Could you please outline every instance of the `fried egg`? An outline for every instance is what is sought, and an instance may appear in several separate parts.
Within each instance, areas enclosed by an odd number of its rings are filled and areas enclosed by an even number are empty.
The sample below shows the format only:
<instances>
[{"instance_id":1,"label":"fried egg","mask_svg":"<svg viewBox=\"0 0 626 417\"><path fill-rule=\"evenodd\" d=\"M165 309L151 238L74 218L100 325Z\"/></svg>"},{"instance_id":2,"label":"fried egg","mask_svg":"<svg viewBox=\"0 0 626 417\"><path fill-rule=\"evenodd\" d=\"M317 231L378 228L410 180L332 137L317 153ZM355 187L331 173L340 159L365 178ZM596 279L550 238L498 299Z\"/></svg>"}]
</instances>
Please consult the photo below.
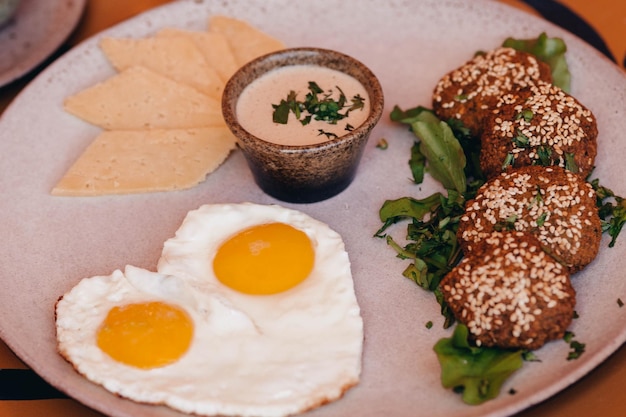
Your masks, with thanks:
<instances>
[{"instance_id":1,"label":"fried egg","mask_svg":"<svg viewBox=\"0 0 626 417\"><path fill-rule=\"evenodd\" d=\"M58 301L56 309L59 351L83 375L114 393L139 402L163 404L180 411L202 415L281 416L302 412L337 399L360 380L363 338L363 325L353 285L349 259L340 235L325 224L301 212L274 205L244 204L206 205L188 213L175 236L165 242L156 273L129 266L110 275L84 279Z\"/></svg>"}]
</instances>

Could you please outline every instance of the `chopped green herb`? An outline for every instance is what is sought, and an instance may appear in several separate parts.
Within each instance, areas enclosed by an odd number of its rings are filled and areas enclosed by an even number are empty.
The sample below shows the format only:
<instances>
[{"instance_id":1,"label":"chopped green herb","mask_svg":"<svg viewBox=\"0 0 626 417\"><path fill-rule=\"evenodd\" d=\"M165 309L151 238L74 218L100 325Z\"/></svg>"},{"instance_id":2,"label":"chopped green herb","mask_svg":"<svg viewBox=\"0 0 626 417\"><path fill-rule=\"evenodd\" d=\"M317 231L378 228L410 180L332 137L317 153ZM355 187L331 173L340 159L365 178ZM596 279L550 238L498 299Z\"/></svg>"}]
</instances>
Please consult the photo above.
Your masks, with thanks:
<instances>
[{"instance_id":1,"label":"chopped green herb","mask_svg":"<svg viewBox=\"0 0 626 417\"><path fill-rule=\"evenodd\" d=\"M573 339L575 336L575 334L574 333L570 331L566 331L564 334L563 339L565 342L570 343Z\"/></svg>"},{"instance_id":2,"label":"chopped green herb","mask_svg":"<svg viewBox=\"0 0 626 417\"><path fill-rule=\"evenodd\" d=\"M579 172L579 168L574 158L574 154L572 153L565 153L565 168L570 171L574 173L578 173Z\"/></svg>"},{"instance_id":3,"label":"chopped green herb","mask_svg":"<svg viewBox=\"0 0 626 417\"><path fill-rule=\"evenodd\" d=\"M536 222L538 227L542 227L544 224L548 214L548 212L544 212L537 218Z\"/></svg>"},{"instance_id":4,"label":"chopped green herb","mask_svg":"<svg viewBox=\"0 0 626 417\"><path fill-rule=\"evenodd\" d=\"M351 99L352 104L348 109L346 113L346 117L351 111L358 110L362 110L364 107L365 103L365 99L358 94Z\"/></svg>"},{"instance_id":5,"label":"chopped green herb","mask_svg":"<svg viewBox=\"0 0 626 417\"><path fill-rule=\"evenodd\" d=\"M569 345L572 350L568 353L567 360L572 360L577 359L584 353L586 345L577 341L573 340L574 341L571 341Z\"/></svg>"},{"instance_id":6,"label":"chopped green herb","mask_svg":"<svg viewBox=\"0 0 626 417\"><path fill-rule=\"evenodd\" d=\"M317 83L313 81L309 81L308 86L309 89L311 93L315 95L323 93L324 91Z\"/></svg>"},{"instance_id":7,"label":"chopped green herb","mask_svg":"<svg viewBox=\"0 0 626 417\"><path fill-rule=\"evenodd\" d=\"M380 149L385 150L388 148L388 143L386 139L385 138L381 138L378 142L376 146L376 148Z\"/></svg>"},{"instance_id":8,"label":"chopped green herb","mask_svg":"<svg viewBox=\"0 0 626 417\"><path fill-rule=\"evenodd\" d=\"M624 302L619 298L617 299L617 303L620 308L624 306Z\"/></svg>"},{"instance_id":9,"label":"chopped green herb","mask_svg":"<svg viewBox=\"0 0 626 417\"><path fill-rule=\"evenodd\" d=\"M292 112L296 115L296 119L300 119L300 107L296 101L296 93L292 90L288 94L286 99L281 100L281 102L277 105L271 105L274 109L273 116L273 120L275 123L286 124L288 119L289 113Z\"/></svg>"},{"instance_id":10,"label":"chopped green herb","mask_svg":"<svg viewBox=\"0 0 626 417\"><path fill-rule=\"evenodd\" d=\"M541 362L541 361L535 353L536 352L530 351L524 351L522 354L522 359L526 362Z\"/></svg>"},{"instance_id":11,"label":"chopped green herb","mask_svg":"<svg viewBox=\"0 0 626 417\"><path fill-rule=\"evenodd\" d=\"M502 385L506 379L523 365L522 350L515 351L469 345L467 326L458 324L451 337L440 339L434 346L442 371L441 376L441 381L444 387L452 389L461 394L465 403L474 405L482 403L498 396Z\"/></svg>"},{"instance_id":12,"label":"chopped green herb","mask_svg":"<svg viewBox=\"0 0 626 417\"><path fill-rule=\"evenodd\" d=\"M513 166L514 159L514 155L512 153L508 153L502 165L502 170L506 170L507 167L512 166Z\"/></svg>"},{"instance_id":13,"label":"chopped green herb","mask_svg":"<svg viewBox=\"0 0 626 417\"><path fill-rule=\"evenodd\" d=\"M518 392L513 388L510 388L508 392L510 395L514 395Z\"/></svg>"},{"instance_id":14,"label":"chopped green herb","mask_svg":"<svg viewBox=\"0 0 626 417\"><path fill-rule=\"evenodd\" d=\"M325 136L330 139L339 138L337 137L339 136L334 133L325 131L322 129L318 129L318 136L325 135Z\"/></svg>"},{"instance_id":15,"label":"chopped green herb","mask_svg":"<svg viewBox=\"0 0 626 417\"><path fill-rule=\"evenodd\" d=\"M352 97L349 105L345 95L339 87L335 87L339 93L338 100L333 99L333 90L324 91L315 81L309 81L308 86L309 91L306 95L304 101L299 101L296 94L293 90L289 92L286 98L281 100L279 104L273 104L273 122L287 125L289 114L293 113L296 119L300 121L302 125L308 125L312 119L322 121L331 124L337 124L338 121L346 118L351 111L364 109L365 99L358 94ZM307 113L302 120L301 119L302 113ZM346 129L349 130L354 129L351 127Z\"/></svg>"},{"instance_id":16,"label":"chopped green herb","mask_svg":"<svg viewBox=\"0 0 626 417\"><path fill-rule=\"evenodd\" d=\"M517 220L517 215L513 214L514 215L511 215L505 219L498 222L494 225L494 230L497 231L512 231L516 230L515 227L515 223Z\"/></svg>"},{"instance_id":17,"label":"chopped green herb","mask_svg":"<svg viewBox=\"0 0 626 417\"><path fill-rule=\"evenodd\" d=\"M528 109L523 109L522 111L516 114L515 119L516 120L522 119L523 118L525 122L530 122L534 116L534 114L532 110Z\"/></svg>"},{"instance_id":18,"label":"chopped green herb","mask_svg":"<svg viewBox=\"0 0 626 417\"><path fill-rule=\"evenodd\" d=\"M432 321L428 321L425 326L426 326L427 329L431 329L433 327L433 323Z\"/></svg>"},{"instance_id":19,"label":"chopped green herb","mask_svg":"<svg viewBox=\"0 0 626 417\"><path fill-rule=\"evenodd\" d=\"M573 315L573 319L578 319L580 317L577 311L575 310L574 309Z\"/></svg>"},{"instance_id":20,"label":"chopped green herb","mask_svg":"<svg viewBox=\"0 0 626 417\"><path fill-rule=\"evenodd\" d=\"M515 146L521 148L525 148L529 147L530 142L529 138L520 131L518 130L516 135L513 139L513 142Z\"/></svg>"},{"instance_id":21,"label":"chopped green herb","mask_svg":"<svg viewBox=\"0 0 626 417\"><path fill-rule=\"evenodd\" d=\"M551 157L552 151L550 147L546 146L540 146L538 147L537 148L537 153L539 160L538 159L538 164L542 166L548 166L552 165Z\"/></svg>"},{"instance_id":22,"label":"chopped green herb","mask_svg":"<svg viewBox=\"0 0 626 417\"><path fill-rule=\"evenodd\" d=\"M595 179L590 182L596 193L596 203L599 209L599 214L602 224L602 230L611 236L611 240L608 246L613 247L626 221L626 200L622 197L615 195L613 191L608 188L601 186L598 179Z\"/></svg>"}]
</instances>

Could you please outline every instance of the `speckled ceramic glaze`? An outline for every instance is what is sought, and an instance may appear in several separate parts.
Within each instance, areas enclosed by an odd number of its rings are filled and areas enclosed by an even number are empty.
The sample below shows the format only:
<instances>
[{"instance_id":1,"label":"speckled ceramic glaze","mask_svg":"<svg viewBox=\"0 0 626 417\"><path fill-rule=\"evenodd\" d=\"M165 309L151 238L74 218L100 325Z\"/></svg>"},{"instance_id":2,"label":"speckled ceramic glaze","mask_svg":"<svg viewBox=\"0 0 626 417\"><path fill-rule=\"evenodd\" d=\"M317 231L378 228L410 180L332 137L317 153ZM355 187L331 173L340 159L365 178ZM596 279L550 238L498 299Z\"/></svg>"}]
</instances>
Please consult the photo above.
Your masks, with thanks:
<instances>
[{"instance_id":1,"label":"speckled ceramic glaze","mask_svg":"<svg viewBox=\"0 0 626 417\"><path fill-rule=\"evenodd\" d=\"M250 62L233 75L225 87L222 104L225 121L236 137L256 181L263 191L280 200L297 203L309 203L327 199L343 191L352 181L356 173L364 147L368 140L370 132L379 120L384 106L383 92L378 79L365 65L350 56L331 50L315 48L293 48L266 55ZM236 103L243 89L256 79L271 70L290 65L319 65L343 72L355 78L363 85L369 96L370 104L370 113L364 123L346 135L318 144L299 146L280 145L262 140L248 132L239 124L236 114Z\"/></svg>"},{"instance_id":2,"label":"speckled ceramic glaze","mask_svg":"<svg viewBox=\"0 0 626 417\"><path fill-rule=\"evenodd\" d=\"M11 12L11 16L5 21L0 23L0 88L20 78L39 66L56 51L65 41L79 22L86 4L86 0L20 0L18 5L15 0L0 0L0 21L2 21L5 13ZM8 10L14 6L15 10Z\"/></svg>"},{"instance_id":3,"label":"speckled ceramic glaze","mask_svg":"<svg viewBox=\"0 0 626 417\"><path fill-rule=\"evenodd\" d=\"M0 0L0 27L12 17L16 10L20 0Z\"/></svg>"}]
</instances>

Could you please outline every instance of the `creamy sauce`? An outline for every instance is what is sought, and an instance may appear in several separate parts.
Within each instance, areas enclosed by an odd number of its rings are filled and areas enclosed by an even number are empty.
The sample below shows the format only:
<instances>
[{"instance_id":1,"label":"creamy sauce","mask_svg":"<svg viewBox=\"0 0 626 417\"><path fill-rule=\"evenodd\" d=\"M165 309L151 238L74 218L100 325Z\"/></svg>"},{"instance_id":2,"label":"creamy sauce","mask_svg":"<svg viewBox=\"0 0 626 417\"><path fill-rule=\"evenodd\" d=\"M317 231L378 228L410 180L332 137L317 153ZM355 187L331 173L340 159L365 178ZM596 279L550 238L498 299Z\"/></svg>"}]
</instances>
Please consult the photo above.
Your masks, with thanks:
<instances>
[{"instance_id":1,"label":"creamy sauce","mask_svg":"<svg viewBox=\"0 0 626 417\"><path fill-rule=\"evenodd\" d=\"M370 110L368 95L361 83L353 77L339 71L316 65L293 65L271 71L258 78L244 89L237 103L236 110L238 121L245 130L266 141L286 145L308 145L327 141L333 138L318 132L321 130L341 136L349 132L346 128L348 124L355 129L366 120ZM278 104L287 97L290 91L296 92L296 101L304 101L306 95L309 91L309 81L315 82L325 93L332 92L331 96L335 101L340 97L339 87L347 99L347 107L339 113L343 114L351 104L351 99L358 95L364 99L364 108L350 111L349 115L335 124L312 119L309 124L303 126L291 111L286 124L277 123L273 121L274 104Z\"/></svg>"}]
</instances>

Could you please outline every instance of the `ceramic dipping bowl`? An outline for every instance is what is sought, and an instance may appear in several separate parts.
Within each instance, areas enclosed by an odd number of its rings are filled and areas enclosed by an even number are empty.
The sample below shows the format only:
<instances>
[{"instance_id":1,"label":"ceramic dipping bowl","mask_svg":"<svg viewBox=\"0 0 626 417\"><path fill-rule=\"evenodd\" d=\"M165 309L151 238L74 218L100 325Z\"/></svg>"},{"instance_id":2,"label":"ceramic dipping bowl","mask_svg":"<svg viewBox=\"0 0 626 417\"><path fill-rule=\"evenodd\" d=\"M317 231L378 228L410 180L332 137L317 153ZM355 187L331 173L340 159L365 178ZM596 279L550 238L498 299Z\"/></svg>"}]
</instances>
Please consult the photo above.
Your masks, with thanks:
<instances>
[{"instance_id":1,"label":"ceramic dipping bowl","mask_svg":"<svg viewBox=\"0 0 626 417\"><path fill-rule=\"evenodd\" d=\"M10 19L15 13L18 6L21 0L0 0L0 27L7 23Z\"/></svg>"},{"instance_id":2,"label":"ceramic dipping bowl","mask_svg":"<svg viewBox=\"0 0 626 417\"><path fill-rule=\"evenodd\" d=\"M283 50L260 57L248 63L239 69L226 84L222 98L222 111L226 123L237 139L238 145L243 152L256 183L266 194L283 201L297 203L311 203L327 199L336 195L348 187L354 178L366 144L372 130L380 119L385 104L381 86L375 75L362 63L351 57L336 51L316 48L293 48ZM273 70L293 65L312 65L325 67L342 72L356 79L364 88L369 98L369 113L364 122L352 130L320 143L305 145L288 145L275 143L261 139L243 128L237 118L237 102L243 90L256 79Z\"/></svg>"}]
</instances>

